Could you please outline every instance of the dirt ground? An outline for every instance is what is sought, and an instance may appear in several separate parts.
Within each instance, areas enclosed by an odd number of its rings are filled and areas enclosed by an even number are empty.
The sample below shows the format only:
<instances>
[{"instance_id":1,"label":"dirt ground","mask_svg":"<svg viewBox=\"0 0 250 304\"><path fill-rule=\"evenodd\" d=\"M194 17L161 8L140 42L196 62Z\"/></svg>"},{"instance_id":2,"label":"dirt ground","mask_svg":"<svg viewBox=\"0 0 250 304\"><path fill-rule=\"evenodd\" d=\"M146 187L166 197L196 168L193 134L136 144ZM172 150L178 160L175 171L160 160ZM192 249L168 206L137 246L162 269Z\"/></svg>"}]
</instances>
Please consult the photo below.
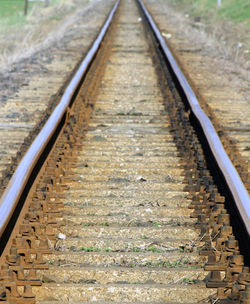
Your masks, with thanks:
<instances>
[{"instance_id":1,"label":"dirt ground","mask_svg":"<svg viewBox=\"0 0 250 304\"><path fill-rule=\"evenodd\" d=\"M194 41L202 43L202 47L210 48L214 50L214 55L223 59L228 59L234 63L236 68L242 67L241 68L249 71L250 67L250 34L249 19L241 22L229 19L219 14L219 11L215 10L206 11L208 10L199 11L195 10L195 5L188 5L182 2L171 0L160 1L164 15L167 11L167 17L179 22L178 27L184 32L190 34Z\"/></svg>"},{"instance_id":2,"label":"dirt ground","mask_svg":"<svg viewBox=\"0 0 250 304\"><path fill-rule=\"evenodd\" d=\"M0 31L0 102L2 103L15 94L20 86L27 85L28 81L34 74L46 72L46 64L52 63L56 55L57 50L66 49L69 42L75 39L80 33L86 35L82 38L87 44L92 42L87 39L93 39L90 34L98 30L94 28L103 8L103 3L99 0L86 1L64 0L60 5L46 8L38 11L34 11L27 17L31 24L25 26L19 30L13 26L5 31ZM107 7L111 4L108 0Z\"/></svg>"},{"instance_id":3,"label":"dirt ground","mask_svg":"<svg viewBox=\"0 0 250 304\"><path fill-rule=\"evenodd\" d=\"M23 156L27 149L46 121L48 117L59 100L65 86L79 63L85 56L92 43L97 35L100 28L104 22L111 8L114 1L110 0L106 1L93 0L84 6L74 10L64 18L59 21L62 27L58 28L59 24L48 32L46 43L41 42L31 41L31 52L27 57L24 50L24 56L12 61L12 64L1 65L0 76L0 103L1 107L0 118L0 136L1 140L0 163L0 195L15 169L19 159ZM11 52L9 54L10 61L15 58ZM22 46L20 45L19 50L22 54ZM44 35L45 28L41 29ZM18 151L22 152L17 155Z\"/></svg>"},{"instance_id":4,"label":"dirt ground","mask_svg":"<svg viewBox=\"0 0 250 304\"><path fill-rule=\"evenodd\" d=\"M63 37L68 28L73 25L79 18L79 14L85 10L90 9L94 3L98 3L98 1L94 1L82 0L60 0L57 5L46 7L40 6L36 4L30 9L26 19L21 13L11 18L11 17L0 18L0 40L1 44L0 49L0 68L7 70L15 63L25 58L28 58L38 51L44 50L54 44L59 42Z\"/></svg>"}]
</instances>

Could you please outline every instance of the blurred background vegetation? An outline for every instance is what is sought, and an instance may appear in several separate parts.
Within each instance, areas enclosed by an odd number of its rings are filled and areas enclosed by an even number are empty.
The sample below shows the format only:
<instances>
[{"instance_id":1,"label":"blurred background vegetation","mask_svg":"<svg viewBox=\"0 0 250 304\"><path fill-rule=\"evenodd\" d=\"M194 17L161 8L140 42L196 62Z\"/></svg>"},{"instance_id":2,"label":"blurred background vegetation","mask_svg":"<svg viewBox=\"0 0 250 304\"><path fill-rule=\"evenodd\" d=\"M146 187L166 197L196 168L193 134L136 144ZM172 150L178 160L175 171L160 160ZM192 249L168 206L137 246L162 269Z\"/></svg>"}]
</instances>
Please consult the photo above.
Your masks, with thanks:
<instances>
[{"instance_id":1,"label":"blurred background vegetation","mask_svg":"<svg viewBox=\"0 0 250 304\"><path fill-rule=\"evenodd\" d=\"M169 0L173 3L184 6L190 15L196 16L198 15L204 18L209 19L211 14L216 15L218 19L224 18L238 23L246 23L249 27L250 23L250 0L221 0L221 6L217 6L217 0Z\"/></svg>"},{"instance_id":2,"label":"blurred background vegetation","mask_svg":"<svg viewBox=\"0 0 250 304\"><path fill-rule=\"evenodd\" d=\"M0 0L0 22L6 26L21 25L23 25L28 22L27 18L24 14L25 10L25 0ZM45 6L49 4L51 6L58 4L58 3L63 0L50 0L48 3L44 0L35 0L31 1L27 1L28 3L28 15L32 10L33 9L37 9L44 8Z\"/></svg>"},{"instance_id":3,"label":"blurred background vegetation","mask_svg":"<svg viewBox=\"0 0 250 304\"><path fill-rule=\"evenodd\" d=\"M9 64L22 58L27 57L39 49L46 47L52 41L56 41L60 39L69 23L73 25L75 22L74 17L77 10L89 4L93 0L0 0L0 66L4 64ZM211 37L219 43L222 49L226 48L233 54L233 58L238 59L239 55L250 56L250 0L221 0L221 6L217 6L218 0L163 0L167 6L173 8L172 12L175 12L181 16L178 22L183 23L184 29L186 23L195 28L200 32L205 32L207 37ZM28 4L28 11L27 16L24 15L26 1ZM46 7L47 1L49 1L49 6ZM148 0L157 2L159 0ZM101 0L105 3L106 0ZM218 48L218 45L213 48Z\"/></svg>"},{"instance_id":4,"label":"blurred background vegetation","mask_svg":"<svg viewBox=\"0 0 250 304\"><path fill-rule=\"evenodd\" d=\"M76 21L79 16L78 12L85 8L89 4L89 0L30 0L26 2L26 0L0 0L0 68L10 67L12 63L28 57L36 52L48 47L53 43L59 42L68 27L73 27ZM25 4L28 3L27 15L25 17Z\"/></svg>"},{"instance_id":5,"label":"blurred background vegetation","mask_svg":"<svg viewBox=\"0 0 250 304\"><path fill-rule=\"evenodd\" d=\"M168 1L181 6L185 8L190 15L196 16L198 15L208 20L211 15L216 15L218 19L223 18L228 19L234 22L239 23L246 23L249 27L250 23L250 0L221 0L221 5L222 6L218 7L217 0L166 0ZM20 24L24 24L27 22L27 18L24 16L25 0L0 0L0 20L4 22L8 26ZM43 8L46 4L46 0L28 0L28 13L30 13L35 6L36 9ZM56 5L63 0L47 0L50 6Z\"/></svg>"}]
</instances>

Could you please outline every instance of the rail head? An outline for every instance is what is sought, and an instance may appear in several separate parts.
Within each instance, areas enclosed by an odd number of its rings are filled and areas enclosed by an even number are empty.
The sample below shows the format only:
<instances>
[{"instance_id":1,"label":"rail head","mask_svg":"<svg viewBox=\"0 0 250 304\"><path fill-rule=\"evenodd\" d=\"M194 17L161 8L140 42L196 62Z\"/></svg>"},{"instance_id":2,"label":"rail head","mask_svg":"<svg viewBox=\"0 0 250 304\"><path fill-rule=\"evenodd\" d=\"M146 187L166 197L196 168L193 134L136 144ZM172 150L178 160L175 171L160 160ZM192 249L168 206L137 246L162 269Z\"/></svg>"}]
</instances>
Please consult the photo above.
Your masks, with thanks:
<instances>
[{"instance_id":1,"label":"rail head","mask_svg":"<svg viewBox=\"0 0 250 304\"><path fill-rule=\"evenodd\" d=\"M15 172L9 182L0 200L0 237L2 236L12 216L28 180L32 171L50 139L53 135L61 120L67 111L75 91L79 85L83 76L86 72L89 66L98 50L111 22L119 4L120 0L116 0L116 1L107 18L101 30L71 81L67 87L59 103L40 132L39 133L22 159Z\"/></svg>"},{"instance_id":2,"label":"rail head","mask_svg":"<svg viewBox=\"0 0 250 304\"><path fill-rule=\"evenodd\" d=\"M190 106L192 112L200 124L215 159L224 177L235 202L239 213L243 221L249 237L250 237L250 197L237 171L233 165L226 152L213 125L208 117L204 112L201 107L196 96L185 77L172 54L152 17L148 11L142 0L138 0L143 12L147 19L167 59L185 94Z\"/></svg>"}]
</instances>

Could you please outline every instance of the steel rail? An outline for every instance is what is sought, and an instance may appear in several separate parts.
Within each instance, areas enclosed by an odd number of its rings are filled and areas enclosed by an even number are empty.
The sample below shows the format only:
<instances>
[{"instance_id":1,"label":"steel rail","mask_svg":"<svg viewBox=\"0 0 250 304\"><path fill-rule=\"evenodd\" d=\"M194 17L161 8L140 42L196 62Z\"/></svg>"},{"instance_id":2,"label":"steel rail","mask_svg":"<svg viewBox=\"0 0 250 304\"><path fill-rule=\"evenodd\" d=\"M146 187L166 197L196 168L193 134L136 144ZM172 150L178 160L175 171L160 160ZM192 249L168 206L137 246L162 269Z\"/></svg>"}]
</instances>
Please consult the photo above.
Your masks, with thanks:
<instances>
[{"instance_id":1,"label":"steel rail","mask_svg":"<svg viewBox=\"0 0 250 304\"><path fill-rule=\"evenodd\" d=\"M0 237L1 237L12 216L29 178L31 173L49 141L52 137L60 122L66 113L75 92L94 57L98 50L111 22L119 4L120 0L117 0L110 12L107 19L92 46L65 91L59 103L40 132L35 139L21 161L9 182L8 185L3 194L0 201Z\"/></svg>"},{"instance_id":2,"label":"steel rail","mask_svg":"<svg viewBox=\"0 0 250 304\"><path fill-rule=\"evenodd\" d=\"M164 53L187 98L192 112L200 124L205 135L214 157L227 183L229 189L233 197L240 215L243 220L248 235L250 238L250 197L237 171L225 151L217 133L214 128L210 120L201 108L197 98L178 65L152 17L145 6L142 0L137 0L151 27Z\"/></svg>"}]
</instances>

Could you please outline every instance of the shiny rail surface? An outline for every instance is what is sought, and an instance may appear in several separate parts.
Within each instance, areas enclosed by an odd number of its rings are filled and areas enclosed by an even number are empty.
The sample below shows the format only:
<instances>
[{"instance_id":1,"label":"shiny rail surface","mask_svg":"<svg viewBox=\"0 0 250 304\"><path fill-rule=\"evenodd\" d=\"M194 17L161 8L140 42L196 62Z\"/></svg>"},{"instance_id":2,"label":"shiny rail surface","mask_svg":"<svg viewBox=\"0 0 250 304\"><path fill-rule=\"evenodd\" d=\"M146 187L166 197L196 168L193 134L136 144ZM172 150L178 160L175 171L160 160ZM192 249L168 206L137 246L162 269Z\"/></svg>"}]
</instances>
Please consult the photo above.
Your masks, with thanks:
<instances>
[{"instance_id":1,"label":"shiny rail surface","mask_svg":"<svg viewBox=\"0 0 250 304\"><path fill-rule=\"evenodd\" d=\"M32 144L20 163L10 181L0 200L0 238L3 233L12 215L21 196L29 177L39 158L66 112L69 111L69 106L73 96L79 85L83 76L86 72L98 49L105 35L119 4L119 0L117 0L96 40L94 42L92 46L66 90L62 97L60 102Z\"/></svg>"},{"instance_id":2,"label":"shiny rail surface","mask_svg":"<svg viewBox=\"0 0 250 304\"><path fill-rule=\"evenodd\" d=\"M215 130L210 120L201 108L196 96L178 65L154 21L144 4L142 0L138 0L139 3L159 42L165 55L171 66L189 102L191 110L199 122L204 133L218 165L220 168L223 175L232 194L249 236L250 238L250 197L237 171L225 151L216 131Z\"/></svg>"}]
</instances>

